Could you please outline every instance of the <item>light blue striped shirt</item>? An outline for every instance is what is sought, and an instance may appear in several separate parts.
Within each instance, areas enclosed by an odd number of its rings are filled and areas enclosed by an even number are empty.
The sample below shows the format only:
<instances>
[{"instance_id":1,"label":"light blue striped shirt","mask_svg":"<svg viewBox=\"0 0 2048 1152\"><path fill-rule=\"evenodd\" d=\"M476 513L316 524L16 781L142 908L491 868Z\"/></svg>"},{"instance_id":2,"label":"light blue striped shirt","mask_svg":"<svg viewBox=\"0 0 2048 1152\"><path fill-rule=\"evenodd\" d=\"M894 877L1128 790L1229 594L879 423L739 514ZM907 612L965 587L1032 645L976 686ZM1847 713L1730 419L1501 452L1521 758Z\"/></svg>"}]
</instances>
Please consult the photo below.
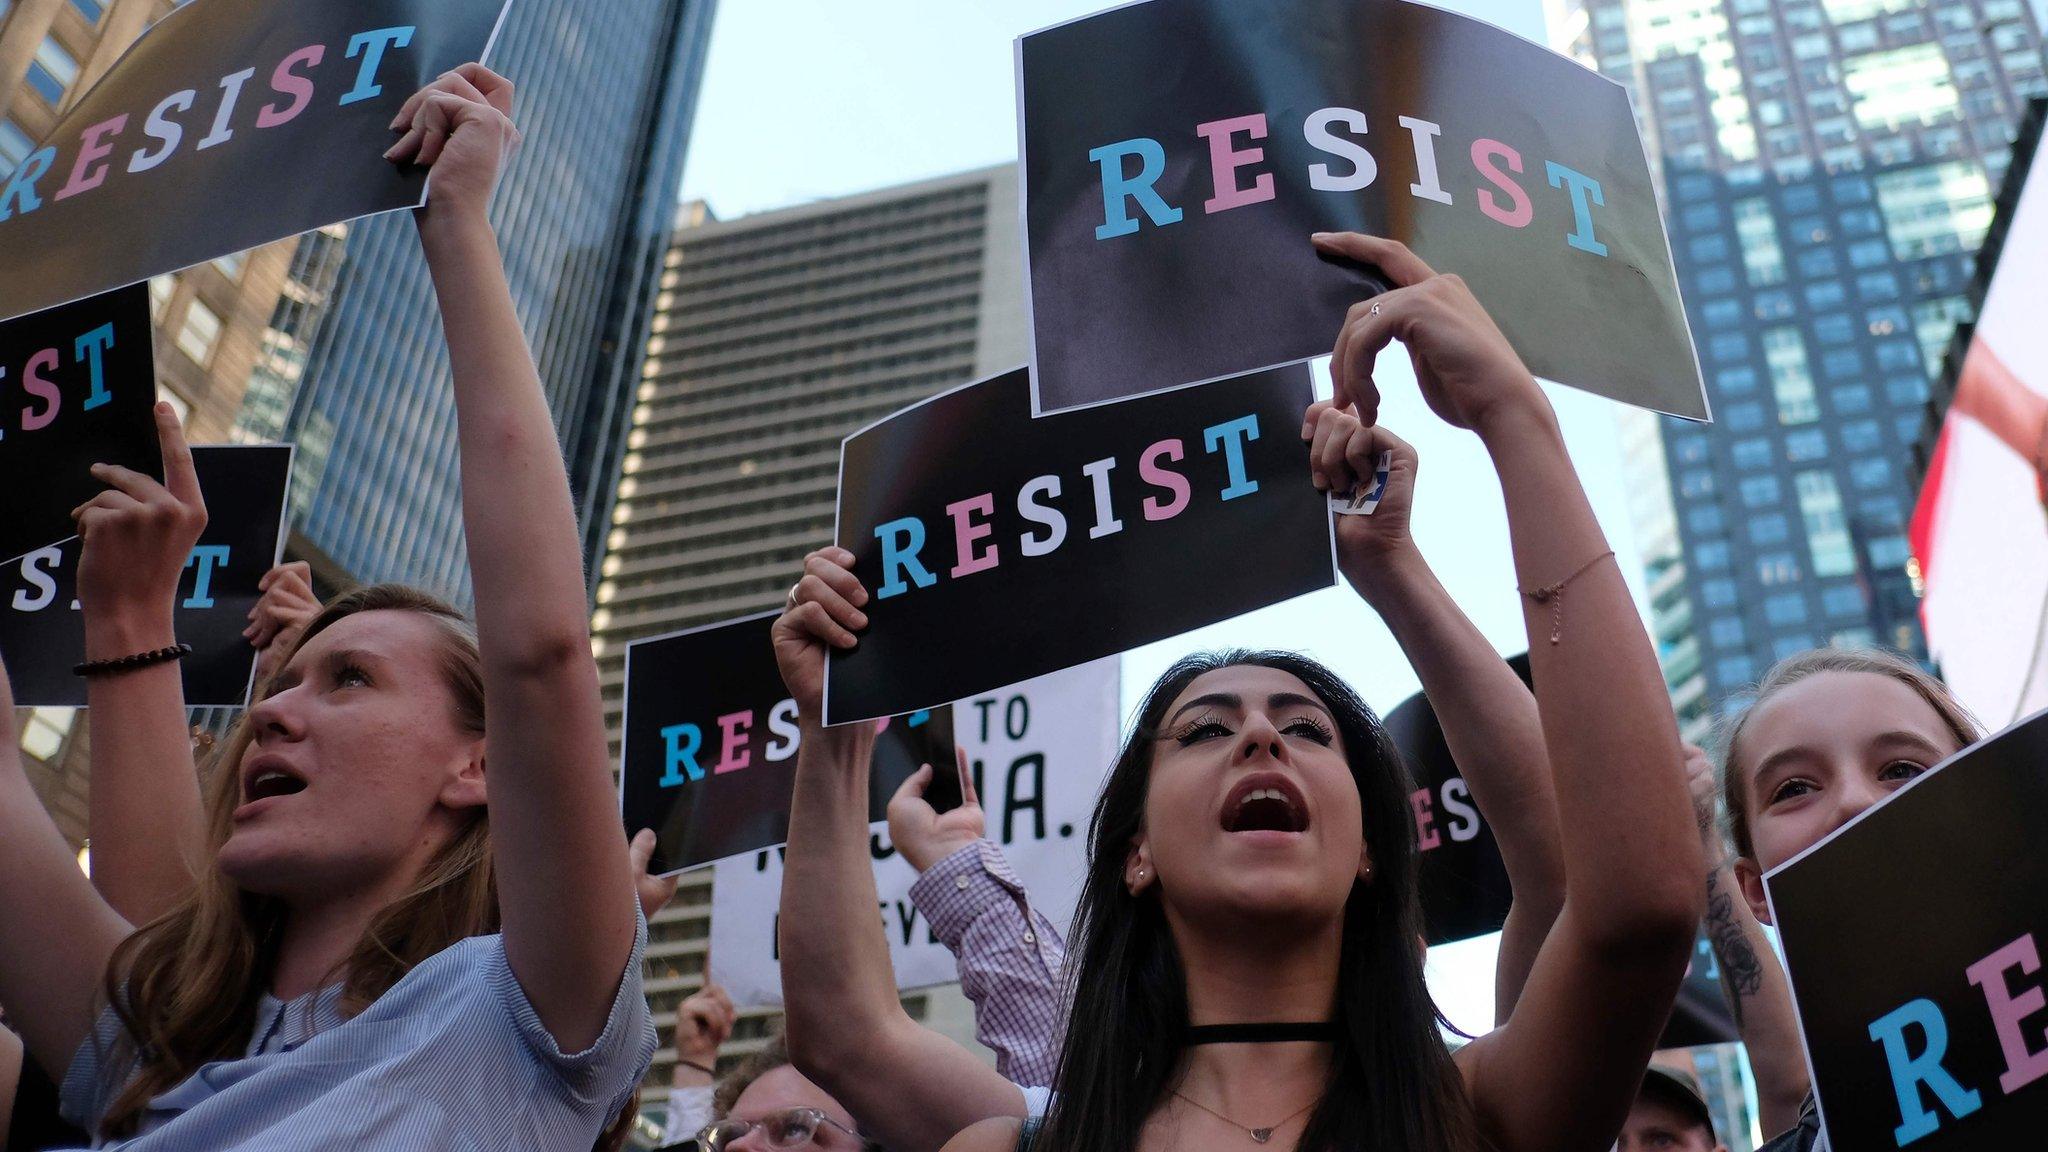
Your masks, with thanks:
<instances>
[{"instance_id":1,"label":"light blue striped shirt","mask_svg":"<svg viewBox=\"0 0 2048 1152\"><path fill-rule=\"evenodd\" d=\"M452 1152L507 1149L588 1152L647 1070L658 1040L641 986L647 927L643 919L601 1037L582 1053L561 1053L511 972L500 935L469 938L429 958L353 1019L341 1018L338 985L284 1003L264 995L244 1058L212 1062L152 1101L133 1137L91 1145L140 1152L296 1152L318 1148ZM96 1135L101 1117L132 1075L118 1019L109 1009L75 1056L60 1091L63 1116Z\"/></svg>"}]
</instances>

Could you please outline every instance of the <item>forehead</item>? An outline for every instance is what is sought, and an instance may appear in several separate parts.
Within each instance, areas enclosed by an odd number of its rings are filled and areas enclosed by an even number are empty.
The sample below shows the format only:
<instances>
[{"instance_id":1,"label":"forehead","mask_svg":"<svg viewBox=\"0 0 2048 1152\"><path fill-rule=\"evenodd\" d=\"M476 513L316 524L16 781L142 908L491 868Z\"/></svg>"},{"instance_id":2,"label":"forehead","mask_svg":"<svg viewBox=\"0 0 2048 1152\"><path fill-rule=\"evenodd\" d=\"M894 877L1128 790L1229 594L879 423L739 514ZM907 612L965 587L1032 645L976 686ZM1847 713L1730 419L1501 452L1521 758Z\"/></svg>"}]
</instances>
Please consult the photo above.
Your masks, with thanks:
<instances>
[{"instance_id":1,"label":"forehead","mask_svg":"<svg viewBox=\"0 0 2048 1152\"><path fill-rule=\"evenodd\" d=\"M834 1098L789 1065L781 1065L759 1076L736 1099L730 1111L731 1118L754 1120L778 1110L794 1107L816 1107L841 1124L854 1128L851 1116Z\"/></svg>"},{"instance_id":2,"label":"forehead","mask_svg":"<svg viewBox=\"0 0 2048 1152\"><path fill-rule=\"evenodd\" d=\"M1882 733L1900 730L1920 736L1937 750L1953 753L1960 745L1939 713L1915 689L1890 676L1869 672L1830 671L1815 674L1781 690L1756 707L1741 735L1742 760L1753 768L1779 751L1796 747L1845 751L1860 749Z\"/></svg>"},{"instance_id":3,"label":"forehead","mask_svg":"<svg viewBox=\"0 0 2048 1152\"><path fill-rule=\"evenodd\" d=\"M330 653L343 650L364 652L387 659L395 664L431 659L436 650L438 624L420 613L400 610L382 609L355 613L337 620L301 644L287 663L286 668L301 671Z\"/></svg>"},{"instance_id":4,"label":"forehead","mask_svg":"<svg viewBox=\"0 0 2048 1152\"><path fill-rule=\"evenodd\" d=\"M1247 708L1263 708L1271 696L1285 694L1306 697L1328 711L1318 695L1299 677L1284 670L1257 665L1233 665L1203 673L1182 690L1170 705L1167 712L1168 717L1190 701L1203 696L1225 694L1239 697Z\"/></svg>"}]
</instances>

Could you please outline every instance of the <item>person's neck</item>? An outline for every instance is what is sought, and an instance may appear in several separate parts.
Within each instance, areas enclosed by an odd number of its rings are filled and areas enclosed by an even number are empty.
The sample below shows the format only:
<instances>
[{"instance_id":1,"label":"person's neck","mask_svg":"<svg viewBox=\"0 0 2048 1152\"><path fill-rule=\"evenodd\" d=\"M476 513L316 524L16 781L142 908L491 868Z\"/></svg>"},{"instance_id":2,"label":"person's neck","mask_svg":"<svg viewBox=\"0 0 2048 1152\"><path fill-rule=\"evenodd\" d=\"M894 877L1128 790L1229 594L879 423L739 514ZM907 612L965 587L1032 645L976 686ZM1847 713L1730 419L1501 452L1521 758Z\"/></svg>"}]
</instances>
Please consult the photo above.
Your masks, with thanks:
<instances>
[{"instance_id":1,"label":"person's neck","mask_svg":"<svg viewBox=\"0 0 2048 1152\"><path fill-rule=\"evenodd\" d=\"M410 887L414 877L404 871L369 883L354 885L329 897L291 901L280 929L279 944L271 976L271 994L281 1000L291 1000L346 977L346 963L366 934L377 916Z\"/></svg>"},{"instance_id":2,"label":"person's neck","mask_svg":"<svg viewBox=\"0 0 2048 1152\"><path fill-rule=\"evenodd\" d=\"M1191 1025L1324 1022L1335 1016L1341 951L1341 921L1294 937L1282 932L1238 930L1212 933L1184 930L1176 934L1186 980ZM1246 1125L1266 1126L1318 1096L1328 1075L1331 1046L1323 1041L1213 1043L1189 1047L1183 1054L1177 1086L1184 1093Z\"/></svg>"}]
</instances>

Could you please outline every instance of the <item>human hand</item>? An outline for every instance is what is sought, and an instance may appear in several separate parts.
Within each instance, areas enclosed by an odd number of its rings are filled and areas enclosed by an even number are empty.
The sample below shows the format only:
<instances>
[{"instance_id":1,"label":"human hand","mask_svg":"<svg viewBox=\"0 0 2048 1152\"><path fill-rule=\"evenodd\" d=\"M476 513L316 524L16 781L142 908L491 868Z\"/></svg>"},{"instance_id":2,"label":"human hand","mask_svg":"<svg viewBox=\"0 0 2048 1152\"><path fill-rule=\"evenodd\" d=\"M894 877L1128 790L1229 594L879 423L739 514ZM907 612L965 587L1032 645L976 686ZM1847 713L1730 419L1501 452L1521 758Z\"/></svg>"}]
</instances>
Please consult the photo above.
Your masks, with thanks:
<instances>
[{"instance_id":1,"label":"human hand","mask_svg":"<svg viewBox=\"0 0 2048 1152\"><path fill-rule=\"evenodd\" d=\"M94 463L90 474L110 487L71 512L82 538L77 581L78 598L87 624L88 648L97 648L95 633L147 630L148 636L130 635L108 641L110 645L161 647L172 643L171 620L183 572L208 519L190 451L171 405L159 402L154 409L166 477L162 483L124 467ZM91 651L87 658L97 659L130 654L125 651Z\"/></svg>"},{"instance_id":2,"label":"human hand","mask_svg":"<svg viewBox=\"0 0 2048 1152\"><path fill-rule=\"evenodd\" d=\"M868 593L851 571L855 556L844 548L828 547L811 552L805 559L805 574L792 589L784 612L771 629L775 653L781 676L804 718L815 721L821 716L824 668L828 646L851 650L858 642L853 630L864 629L869 621L860 607L868 603Z\"/></svg>"},{"instance_id":3,"label":"human hand","mask_svg":"<svg viewBox=\"0 0 2048 1152\"><path fill-rule=\"evenodd\" d=\"M424 214L483 215L501 172L519 146L521 135L511 120L514 83L478 63L468 63L442 75L408 99L389 127L404 134L384 155L386 160L431 169L429 202Z\"/></svg>"},{"instance_id":4,"label":"human hand","mask_svg":"<svg viewBox=\"0 0 2048 1152\"><path fill-rule=\"evenodd\" d=\"M294 649L300 636L323 607L311 587L310 565L302 560L274 566L259 581L260 598L247 617L250 622L242 634L258 652L256 672L259 679L268 678Z\"/></svg>"},{"instance_id":5,"label":"human hand","mask_svg":"<svg viewBox=\"0 0 2048 1152\"><path fill-rule=\"evenodd\" d=\"M1710 758L1703 749L1689 741L1683 741L1681 747L1694 813L1708 861L1715 866L1726 856L1717 819L1719 792L1717 775Z\"/></svg>"},{"instance_id":6,"label":"human hand","mask_svg":"<svg viewBox=\"0 0 2048 1152\"><path fill-rule=\"evenodd\" d=\"M1312 479L1318 489L1340 495L1351 493L1360 483L1370 483L1378 471L1381 454L1391 454L1387 480L1372 515L1337 515L1336 534L1339 567L1358 591L1370 600L1381 577L1393 569L1393 561L1405 559L1416 552L1411 531L1411 514L1419 459L1413 447L1383 427L1364 425L1355 411L1337 407L1333 401L1315 401L1305 413L1302 437L1309 442Z\"/></svg>"},{"instance_id":7,"label":"human hand","mask_svg":"<svg viewBox=\"0 0 2048 1152\"><path fill-rule=\"evenodd\" d=\"M1338 336L1331 364L1337 406L1355 407L1365 425L1376 425L1380 396L1372 374L1375 357L1392 340L1399 339L1407 349L1425 400L1448 423L1485 434L1496 421L1547 410L1548 402L1502 333L1459 276L1438 273L1399 241L1351 233L1320 233L1311 238L1320 251L1378 267L1398 287L1351 307Z\"/></svg>"},{"instance_id":8,"label":"human hand","mask_svg":"<svg viewBox=\"0 0 2048 1152\"><path fill-rule=\"evenodd\" d=\"M651 858L657 846L657 835L652 829L641 829L629 842L629 869L634 878L637 896L644 918L651 922L656 915L674 896L679 885L680 874L663 877L650 875L648 870Z\"/></svg>"},{"instance_id":9,"label":"human hand","mask_svg":"<svg viewBox=\"0 0 2048 1152\"><path fill-rule=\"evenodd\" d=\"M886 807L891 843L920 874L965 846L985 837L986 822L967 763L965 750L956 746L956 765L962 799L961 805L941 814L924 798L935 774L933 765L923 765L900 785Z\"/></svg>"},{"instance_id":10,"label":"human hand","mask_svg":"<svg viewBox=\"0 0 2048 1152\"><path fill-rule=\"evenodd\" d=\"M676 1013L675 1048L679 1059L714 1068L719 1050L729 1037L736 1021L736 1010L729 996L721 986L707 981L701 989L680 1003Z\"/></svg>"}]
</instances>

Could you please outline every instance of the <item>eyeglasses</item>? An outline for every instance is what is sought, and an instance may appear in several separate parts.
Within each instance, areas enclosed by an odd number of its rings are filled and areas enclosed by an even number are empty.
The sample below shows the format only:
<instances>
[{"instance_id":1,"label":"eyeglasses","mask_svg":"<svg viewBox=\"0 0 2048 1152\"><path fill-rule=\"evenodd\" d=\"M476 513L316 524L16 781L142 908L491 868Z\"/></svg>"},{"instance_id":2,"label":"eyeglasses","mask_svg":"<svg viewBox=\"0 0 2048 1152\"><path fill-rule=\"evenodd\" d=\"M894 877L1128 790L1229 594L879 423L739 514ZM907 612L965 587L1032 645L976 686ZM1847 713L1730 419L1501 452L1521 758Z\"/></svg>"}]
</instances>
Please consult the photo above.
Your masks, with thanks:
<instances>
[{"instance_id":1,"label":"eyeglasses","mask_svg":"<svg viewBox=\"0 0 2048 1152\"><path fill-rule=\"evenodd\" d=\"M770 1113L755 1121L730 1118L707 1125L696 1136L702 1152L724 1152L730 1145L758 1127L762 1130L771 1148L784 1150L801 1148L811 1144L822 1126L830 1126L862 1141L858 1133L838 1123L816 1108L794 1107Z\"/></svg>"}]
</instances>

